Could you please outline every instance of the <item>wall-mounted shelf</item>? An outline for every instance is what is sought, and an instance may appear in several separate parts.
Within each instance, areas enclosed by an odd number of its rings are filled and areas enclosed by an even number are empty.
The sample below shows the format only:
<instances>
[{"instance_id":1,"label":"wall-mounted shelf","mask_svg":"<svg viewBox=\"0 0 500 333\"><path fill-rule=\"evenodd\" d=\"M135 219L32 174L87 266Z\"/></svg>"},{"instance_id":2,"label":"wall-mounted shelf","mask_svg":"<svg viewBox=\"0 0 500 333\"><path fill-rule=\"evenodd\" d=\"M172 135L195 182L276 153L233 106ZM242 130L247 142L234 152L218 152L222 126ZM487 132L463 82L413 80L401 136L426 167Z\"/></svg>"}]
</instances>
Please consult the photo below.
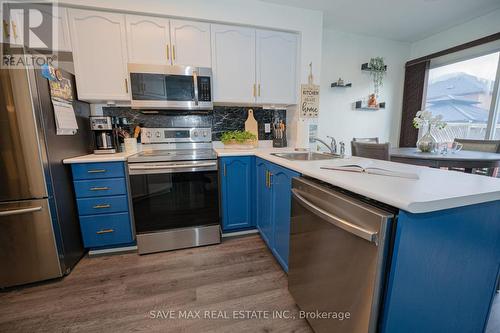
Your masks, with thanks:
<instances>
[{"instance_id":1,"label":"wall-mounted shelf","mask_svg":"<svg viewBox=\"0 0 500 333\"><path fill-rule=\"evenodd\" d=\"M355 108L356 110L375 111L381 109L385 109L386 103L384 102L378 103L376 107L370 107L366 105L362 105L362 101L356 101L355 104Z\"/></svg>"},{"instance_id":2,"label":"wall-mounted shelf","mask_svg":"<svg viewBox=\"0 0 500 333\"><path fill-rule=\"evenodd\" d=\"M369 67L369 63L365 63L361 65L361 70L364 71L381 71L379 70L375 70ZM385 64L383 72L387 71L387 64L386 66Z\"/></svg>"},{"instance_id":3,"label":"wall-mounted shelf","mask_svg":"<svg viewBox=\"0 0 500 333\"><path fill-rule=\"evenodd\" d=\"M331 85L332 88L336 87L341 88L347 88L352 87L352 83L348 83L343 85L339 85L337 82L333 82Z\"/></svg>"}]
</instances>

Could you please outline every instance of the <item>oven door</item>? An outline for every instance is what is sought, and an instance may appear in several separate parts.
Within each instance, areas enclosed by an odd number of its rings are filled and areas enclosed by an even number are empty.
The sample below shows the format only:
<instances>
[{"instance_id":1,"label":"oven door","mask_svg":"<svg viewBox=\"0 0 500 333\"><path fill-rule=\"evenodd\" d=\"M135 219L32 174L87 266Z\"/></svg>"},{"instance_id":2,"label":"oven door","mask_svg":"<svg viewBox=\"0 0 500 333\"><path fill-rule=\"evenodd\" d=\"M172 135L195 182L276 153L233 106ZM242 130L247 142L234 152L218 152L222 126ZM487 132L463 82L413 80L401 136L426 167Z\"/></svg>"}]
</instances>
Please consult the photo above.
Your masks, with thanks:
<instances>
[{"instance_id":1,"label":"oven door","mask_svg":"<svg viewBox=\"0 0 500 333\"><path fill-rule=\"evenodd\" d=\"M168 66L156 65L128 64L130 80L131 98L131 107L137 109L142 109L146 108L150 109L189 110L213 110L213 105L211 95L211 69L186 66Z\"/></svg>"},{"instance_id":2,"label":"oven door","mask_svg":"<svg viewBox=\"0 0 500 333\"><path fill-rule=\"evenodd\" d=\"M129 171L136 231L138 235L143 234L175 229L214 225L218 225L220 220L219 216L217 160L206 160L204 161L193 161L149 163L129 163Z\"/></svg>"}]
</instances>

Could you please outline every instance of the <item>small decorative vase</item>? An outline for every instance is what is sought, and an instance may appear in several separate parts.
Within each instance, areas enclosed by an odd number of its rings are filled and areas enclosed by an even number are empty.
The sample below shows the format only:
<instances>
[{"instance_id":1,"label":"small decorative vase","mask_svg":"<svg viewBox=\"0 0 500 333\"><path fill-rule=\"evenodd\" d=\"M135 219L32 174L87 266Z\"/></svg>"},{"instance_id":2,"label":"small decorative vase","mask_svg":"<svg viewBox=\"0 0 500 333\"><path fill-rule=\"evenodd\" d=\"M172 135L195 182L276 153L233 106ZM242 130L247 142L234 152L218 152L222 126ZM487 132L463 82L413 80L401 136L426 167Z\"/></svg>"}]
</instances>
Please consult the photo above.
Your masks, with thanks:
<instances>
[{"instance_id":1,"label":"small decorative vase","mask_svg":"<svg viewBox=\"0 0 500 333\"><path fill-rule=\"evenodd\" d=\"M431 126L429 123L425 134L417 141L417 148L422 152L428 153L433 152L434 149L437 143L437 142L431 133Z\"/></svg>"}]
</instances>

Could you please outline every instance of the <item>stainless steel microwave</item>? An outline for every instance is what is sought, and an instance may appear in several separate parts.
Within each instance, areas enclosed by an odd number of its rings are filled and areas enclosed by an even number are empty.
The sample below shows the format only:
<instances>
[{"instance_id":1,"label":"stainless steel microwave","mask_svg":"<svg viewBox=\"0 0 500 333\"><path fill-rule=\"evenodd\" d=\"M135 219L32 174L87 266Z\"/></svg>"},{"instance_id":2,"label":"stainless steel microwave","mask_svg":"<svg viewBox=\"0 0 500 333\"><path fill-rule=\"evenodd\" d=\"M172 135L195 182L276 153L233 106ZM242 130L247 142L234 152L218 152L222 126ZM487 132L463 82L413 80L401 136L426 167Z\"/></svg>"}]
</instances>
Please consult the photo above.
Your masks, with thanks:
<instances>
[{"instance_id":1,"label":"stainless steel microwave","mask_svg":"<svg viewBox=\"0 0 500 333\"><path fill-rule=\"evenodd\" d=\"M186 66L153 65L145 64L128 64L128 69L130 82L131 98L131 106L135 109L155 109L178 110L213 110L212 93L212 72L210 68Z\"/></svg>"}]
</instances>

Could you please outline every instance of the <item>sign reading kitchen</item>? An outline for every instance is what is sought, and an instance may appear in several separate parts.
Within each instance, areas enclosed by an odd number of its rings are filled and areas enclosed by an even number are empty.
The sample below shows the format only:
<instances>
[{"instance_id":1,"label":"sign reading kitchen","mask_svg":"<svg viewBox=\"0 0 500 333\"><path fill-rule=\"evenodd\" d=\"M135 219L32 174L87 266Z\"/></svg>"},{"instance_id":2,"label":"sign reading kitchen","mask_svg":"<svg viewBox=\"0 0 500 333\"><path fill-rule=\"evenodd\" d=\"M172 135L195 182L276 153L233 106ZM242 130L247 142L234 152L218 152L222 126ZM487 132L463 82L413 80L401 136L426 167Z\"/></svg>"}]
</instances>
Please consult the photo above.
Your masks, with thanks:
<instances>
[{"instance_id":1,"label":"sign reading kitchen","mask_svg":"<svg viewBox=\"0 0 500 333\"><path fill-rule=\"evenodd\" d=\"M301 87L300 115L301 118L317 118L319 110L319 93L320 89L319 85L309 84L302 84Z\"/></svg>"}]
</instances>

